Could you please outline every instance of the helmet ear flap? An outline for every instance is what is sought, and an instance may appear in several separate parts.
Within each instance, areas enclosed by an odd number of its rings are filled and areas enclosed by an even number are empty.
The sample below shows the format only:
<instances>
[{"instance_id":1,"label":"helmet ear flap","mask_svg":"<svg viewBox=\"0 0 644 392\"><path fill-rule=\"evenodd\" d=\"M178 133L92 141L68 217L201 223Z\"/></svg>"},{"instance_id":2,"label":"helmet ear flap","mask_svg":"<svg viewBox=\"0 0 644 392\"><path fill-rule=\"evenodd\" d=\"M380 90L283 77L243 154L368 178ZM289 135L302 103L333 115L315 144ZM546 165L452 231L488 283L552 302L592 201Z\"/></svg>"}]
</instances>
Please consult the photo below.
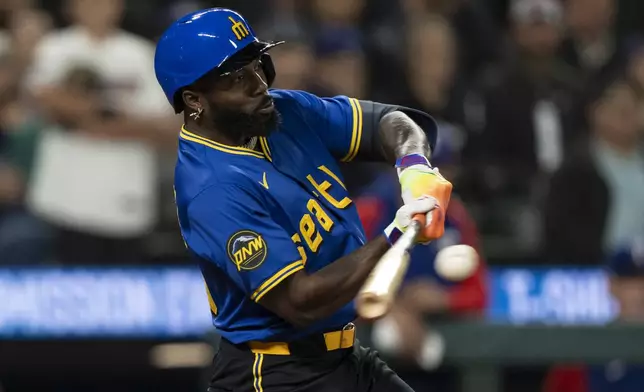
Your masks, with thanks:
<instances>
[{"instance_id":1,"label":"helmet ear flap","mask_svg":"<svg viewBox=\"0 0 644 392\"><path fill-rule=\"evenodd\" d=\"M271 86L274 81L276 74L275 68L272 59L268 53L264 53L260 55L261 62L263 71L267 79L267 83L269 87Z\"/></svg>"}]
</instances>

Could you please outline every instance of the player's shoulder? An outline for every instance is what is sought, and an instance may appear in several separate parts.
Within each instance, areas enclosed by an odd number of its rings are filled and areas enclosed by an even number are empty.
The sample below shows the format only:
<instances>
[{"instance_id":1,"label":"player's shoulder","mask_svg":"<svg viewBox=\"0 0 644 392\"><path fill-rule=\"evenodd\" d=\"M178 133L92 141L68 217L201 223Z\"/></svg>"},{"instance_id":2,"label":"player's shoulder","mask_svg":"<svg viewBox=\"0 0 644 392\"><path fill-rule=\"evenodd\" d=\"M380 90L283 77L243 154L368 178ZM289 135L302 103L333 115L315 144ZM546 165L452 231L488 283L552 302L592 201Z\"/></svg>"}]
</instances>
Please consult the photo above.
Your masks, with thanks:
<instances>
[{"instance_id":1,"label":"player's shoulder","mask_svg":"<svg viewBox=\"0 0 644 392\"><path fill-rule=\"evenodd\" d=\"M308 109L312 109L314 110L323 108L325 102L334 101L349 101L348 97L341 95L330 97L321 97L313 93L301 90L294 90L272 89L271 88L270 93L279 109L282 110L285 108Z\"/></svg>"},{"instance_id":2,"label":"player's shoulder","mask_svg":"<svg viewBox=\"0 0 644 392\"><path fill-rule=\"evenodd\" d=\"M287 114L304 114L309 109L314 107L316 99L320 99L319 98L307 92L297 90L293 90L271 89L269 92L273 99L277 108L282 115Z\"/></svg>"},{"instance_id":3,"label":"player's shoulder","mask_svg":"<svg viewBox=\"0 0 644 392\"><path fill-rule=\"evenodd\" d=\"M235 195L242 193L253 196L261 194L261 171L250 165L242 165L240 160L228 160L215 158L224 158L225 154L217 154L217 157L203 158L208 152L187 148L180 151L175 170L175 190L177 194L177 203L186 204L198 197L206 197L217 203L222 203L235 200Z\"/></svg>"},{"instance_id":4,"label":"player's shoulder","mask_svg":"<svg viewBox=\"0 0 644 392\"><path fill-rule=\"evenodd\" d=\"M307 104L312 100L319 99L318 97L311 93L299 90L272 89L270 89L269 92L271 96L272 96L276 103L285 104Z\"/></svg>"}]
</instances>

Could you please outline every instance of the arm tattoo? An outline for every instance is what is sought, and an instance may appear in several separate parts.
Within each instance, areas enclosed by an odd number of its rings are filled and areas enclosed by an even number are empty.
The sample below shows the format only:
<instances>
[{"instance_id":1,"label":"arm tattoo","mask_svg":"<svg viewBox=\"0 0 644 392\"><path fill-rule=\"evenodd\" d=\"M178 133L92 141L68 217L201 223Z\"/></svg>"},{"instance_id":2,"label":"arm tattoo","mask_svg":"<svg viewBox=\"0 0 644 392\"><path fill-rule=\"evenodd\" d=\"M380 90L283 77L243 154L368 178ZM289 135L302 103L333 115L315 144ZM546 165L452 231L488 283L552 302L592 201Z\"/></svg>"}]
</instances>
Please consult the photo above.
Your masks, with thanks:
<instances>
[{"instance_id":1,"label":"arm tattoo","mask_svg":"<svg viewBox=\"0 0 644 392\"><path fill-rule=\"evenodd\" d=\"M411 154L421 154L429 158L431 151L430 146L425 133L421 127L420 127L404 113L398 111L394 111L384 116L380 121L378 136L381 153L387 162L394 164L398 158Z\"/></svg>"}]
</instances>

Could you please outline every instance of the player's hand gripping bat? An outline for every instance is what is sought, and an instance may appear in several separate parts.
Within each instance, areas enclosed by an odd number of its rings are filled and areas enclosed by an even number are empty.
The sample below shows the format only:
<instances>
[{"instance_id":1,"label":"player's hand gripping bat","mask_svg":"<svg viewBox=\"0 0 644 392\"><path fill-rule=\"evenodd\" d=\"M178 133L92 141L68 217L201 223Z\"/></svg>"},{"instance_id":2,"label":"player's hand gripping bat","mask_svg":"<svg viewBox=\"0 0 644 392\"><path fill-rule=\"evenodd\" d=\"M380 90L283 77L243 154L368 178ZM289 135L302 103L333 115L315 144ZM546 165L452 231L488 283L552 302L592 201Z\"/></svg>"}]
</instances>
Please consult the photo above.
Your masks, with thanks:
<instances>
[{"instance_id":1,"label":"player's hand gripping bat","mask_svg":"<svg viewBox=\"0 0 644 392\"><path fill-rule=\"evenodd\" d=\"M439 174L435 176L429 175L420 177L414 188L421 194L433 196L439 202L439 207L432 210L430 223L426 226L426 217L422 214L416 214L405 231L385 254L381 258L359 292L356 299L357 311L360 317L366 320L375 320L385 315L390 310L403 278L406 273L409 261L409 252L414 245L419 242L427 242L441 237L444 232L444 221L445 213L451 194L452 185Z\"/></svg>"}]
</instances>

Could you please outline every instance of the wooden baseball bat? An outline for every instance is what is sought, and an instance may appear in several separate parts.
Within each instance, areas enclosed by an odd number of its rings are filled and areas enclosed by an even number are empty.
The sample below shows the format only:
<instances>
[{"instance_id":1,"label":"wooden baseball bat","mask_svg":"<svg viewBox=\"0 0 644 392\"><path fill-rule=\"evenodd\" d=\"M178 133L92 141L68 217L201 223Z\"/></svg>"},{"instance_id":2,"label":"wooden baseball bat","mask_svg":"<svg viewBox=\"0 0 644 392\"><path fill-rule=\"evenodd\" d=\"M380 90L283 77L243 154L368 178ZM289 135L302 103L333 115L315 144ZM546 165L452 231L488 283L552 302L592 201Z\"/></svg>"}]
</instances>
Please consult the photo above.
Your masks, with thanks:
<instances>
[{"instance_id":1,"label":"wooden baseball bat","mask_svg":"<svg viewBox=\"0 0 644 392\"><path fill-rule=\"evenodd\" d=\"M422 213L415 216L408 228L390 249L380 259L356 297L356 306L359 316L364 319L370 321L376 320L388 313L392 306L408 267L409 261L409 251L416 244L416 239L425 225L425 217Z\"/></svg>"}]
</instances>

